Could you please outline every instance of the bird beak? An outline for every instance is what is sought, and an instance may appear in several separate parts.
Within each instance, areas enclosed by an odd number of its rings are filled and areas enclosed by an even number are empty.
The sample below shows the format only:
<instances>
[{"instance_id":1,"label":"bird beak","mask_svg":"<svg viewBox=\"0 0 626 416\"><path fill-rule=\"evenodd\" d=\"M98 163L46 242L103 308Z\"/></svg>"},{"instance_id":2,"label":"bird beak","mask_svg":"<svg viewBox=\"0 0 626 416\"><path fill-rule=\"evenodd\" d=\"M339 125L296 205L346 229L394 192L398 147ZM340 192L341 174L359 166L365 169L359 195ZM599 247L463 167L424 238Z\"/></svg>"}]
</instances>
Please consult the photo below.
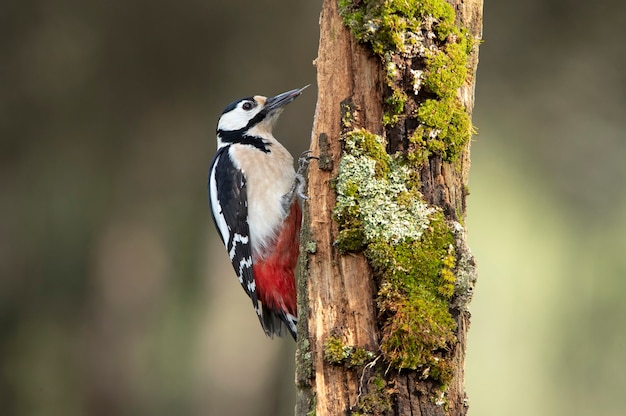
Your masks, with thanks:
<instances>
[{"instance_id":1,"label":"bird beak","mask_svg":"<svg viewBox=\"0 0 626 416\"><path fill-rule=\"evenodd\" d=\"M265 105L265 110L269 113L271 113L282 108L291 102L301 94L303 90L310 86L308 85L302 88L291 90L278 95L267 99Z\"/></svg>"}]
</instances>

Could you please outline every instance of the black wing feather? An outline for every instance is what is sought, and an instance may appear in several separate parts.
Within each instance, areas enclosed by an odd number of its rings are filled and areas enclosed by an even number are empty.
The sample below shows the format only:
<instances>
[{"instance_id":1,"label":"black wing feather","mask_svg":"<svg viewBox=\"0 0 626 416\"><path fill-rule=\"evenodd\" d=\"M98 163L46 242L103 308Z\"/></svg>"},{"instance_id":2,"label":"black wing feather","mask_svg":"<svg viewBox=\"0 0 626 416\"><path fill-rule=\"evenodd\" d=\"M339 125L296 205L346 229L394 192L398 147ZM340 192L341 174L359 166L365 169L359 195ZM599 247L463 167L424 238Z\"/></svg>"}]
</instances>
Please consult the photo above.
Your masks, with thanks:
<instances>
[{"instance_id":1,"label":"black wing feather","mask_svg":"<svg viewBox=\"0 0 626 416\"><path fill-rule=\"evenodd\" d=\"M212 162L209 177L209 202L211 207L212 217L229 255L233 267L244 290L250 298L263 326L262 313L259 305L253 271L253 267L248 221L248 211L245 174L233 164L228 151L231 146L226 146L219 149ZM228 235L223 235L218 218L222 219L228 228ZM211 188L211 181L213 174L215 179L216 195Z\"/></svg>"}]
</instances>

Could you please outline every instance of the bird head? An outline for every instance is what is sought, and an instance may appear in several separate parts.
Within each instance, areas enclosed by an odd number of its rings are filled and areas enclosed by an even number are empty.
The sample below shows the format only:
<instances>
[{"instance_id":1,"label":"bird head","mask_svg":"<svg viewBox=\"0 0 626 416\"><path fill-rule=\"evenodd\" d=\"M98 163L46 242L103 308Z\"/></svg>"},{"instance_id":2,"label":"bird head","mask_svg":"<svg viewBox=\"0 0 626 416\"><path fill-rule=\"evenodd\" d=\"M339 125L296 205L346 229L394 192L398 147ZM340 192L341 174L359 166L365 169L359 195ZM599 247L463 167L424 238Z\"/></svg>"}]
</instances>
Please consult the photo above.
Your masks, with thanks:
<instances>
[{"instance_id":1,"label":"bird head","mask_svg":"<svg viewBox=\"0 0 626 416\"><path fill-rule=\"evenodd\" d=\"M259 95L243 98L232 103L227 106L220 117L217 128L218 148L230 143L235 143L244 138L252 138L257 137L261 139L272 137L272 130L275 123L285 106L297 98L308 85L302 88L291 90L269 98Z\"/></svg>"}]
</instances>

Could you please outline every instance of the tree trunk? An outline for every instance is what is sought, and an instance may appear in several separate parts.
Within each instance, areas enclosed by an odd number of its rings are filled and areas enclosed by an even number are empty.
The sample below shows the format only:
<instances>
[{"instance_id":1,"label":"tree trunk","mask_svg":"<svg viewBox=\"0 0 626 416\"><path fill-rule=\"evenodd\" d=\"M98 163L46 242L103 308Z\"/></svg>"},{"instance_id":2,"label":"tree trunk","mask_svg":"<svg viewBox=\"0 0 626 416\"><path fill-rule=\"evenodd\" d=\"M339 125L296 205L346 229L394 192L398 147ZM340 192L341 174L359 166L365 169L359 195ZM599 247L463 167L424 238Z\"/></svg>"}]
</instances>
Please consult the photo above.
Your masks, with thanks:
<instances>
[{"instance_id":1,"label":"tree trunk","mask_svg":"<svg viewBox=\"0 0 626 416\"><path fill-rule=\"evenodd\" d=\"M318 99L311 148L320 161L311 163L302 239L302 251L298 289L299 317L296 379L297 389L296 415L382 414L387 415L464 415L468 409L464 385L464 362L469 314L467 308L475 280L474 261L465 243L464 222L475 73L482 22L482 0L385 1L381 0L324 0L320 23L320 43L317 64ZM384 198L377 202L362 185L372 178L388 186ZM348 169L350 160L356 166L373 166L372 174L360 179ZM409 212L416 220L394 234L394 220ZM371 211L380 211L382 220L370 229ZM399 175L405 183L397 193L391 183ZM438 308L432 299L443 301L444 309ZM404 232L415 225L415 234ZM387 211L386 204L400 211ZM382 147L384 155L375 152Z\"/></svg>"}]
</instances>

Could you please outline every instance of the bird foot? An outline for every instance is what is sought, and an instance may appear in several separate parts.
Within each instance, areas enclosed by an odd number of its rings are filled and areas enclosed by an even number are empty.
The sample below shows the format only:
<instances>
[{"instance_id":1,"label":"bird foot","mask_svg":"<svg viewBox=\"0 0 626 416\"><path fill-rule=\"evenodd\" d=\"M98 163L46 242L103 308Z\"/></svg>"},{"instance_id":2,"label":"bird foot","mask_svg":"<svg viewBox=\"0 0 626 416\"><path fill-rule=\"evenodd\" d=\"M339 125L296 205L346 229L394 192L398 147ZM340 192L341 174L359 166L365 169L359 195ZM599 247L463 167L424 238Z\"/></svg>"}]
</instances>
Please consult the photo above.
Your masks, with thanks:
<instances>
[{"instance_id":1,"label":"bird foot","mask_svg":"<svg viewBox=\"0 0 626 416\"><path fill-rule=\"evenodd\" d=\"M297 196L302 200L306 200L309 198L305 193L306 179L305 181L304 174L309 164L312 159L319 160L319 157L311 155L311 150L305 150L300 156L298 160L298 168L295 179L296 191Z\"/></svg>"}]
</instances>

